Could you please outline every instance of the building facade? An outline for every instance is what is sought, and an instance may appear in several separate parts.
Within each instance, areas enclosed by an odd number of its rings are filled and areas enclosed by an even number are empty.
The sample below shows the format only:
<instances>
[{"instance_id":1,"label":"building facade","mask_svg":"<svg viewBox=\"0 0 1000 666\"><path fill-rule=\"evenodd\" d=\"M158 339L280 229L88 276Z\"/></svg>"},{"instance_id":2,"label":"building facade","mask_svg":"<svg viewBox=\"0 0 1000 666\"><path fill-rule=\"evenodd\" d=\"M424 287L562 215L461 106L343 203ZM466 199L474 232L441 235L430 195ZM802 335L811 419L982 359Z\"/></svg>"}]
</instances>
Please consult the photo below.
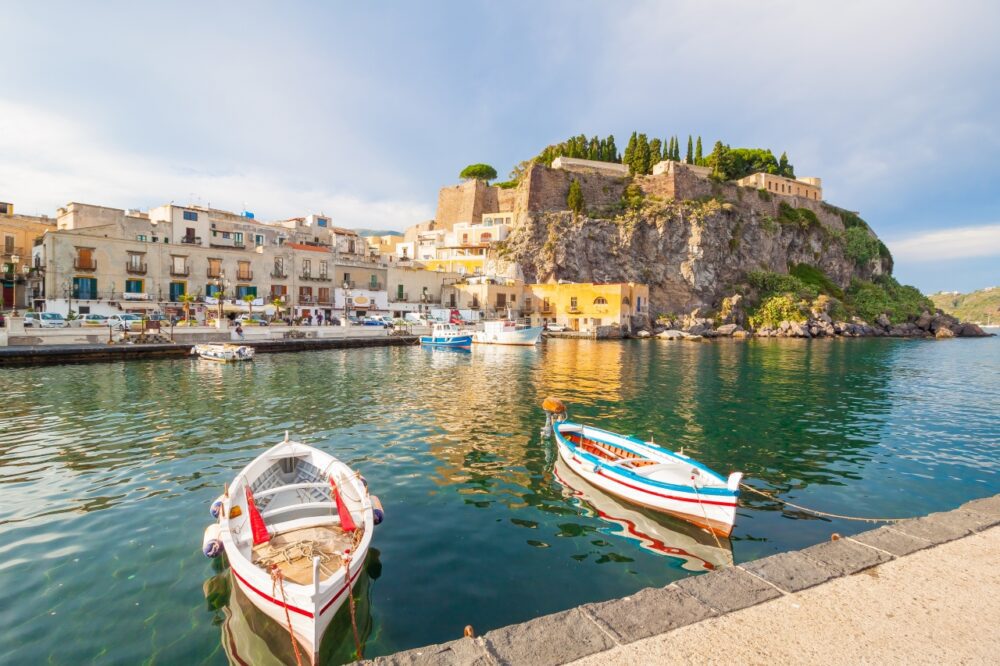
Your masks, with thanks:
<instances>
[{"instance_id":1,"label":"building facade","mask_svg":"<svg viewBox=\"0 0 1000 666\"><path fill-rule=\"evenodd\" d=\"M738 185L766 191L772 194L786 196L797 196L816 201L822 200L822 180L817 177L802 177L793 179L767 173L759 172L735 181Z\"/></svg>"},{"instance_id":2,"label":"building facade","mask_svg":"<svg viewBox=\"0 0 1000 666\"><path fill-rule=\"evenodd\" d=\"M631 317L648 314L649 289L647 285L632 283L553 283L528 285L524 303L526 311L534 322L541 324L553 323L562 325L573 331L596 332L598 328L607 326L631 328Z\"/></svg>"},{"instance_id":3,"label":"building facade","mask_svg":"<svg viewBox=\"0 0 1000 666\"><path fill-rule=\"evenodd\" d=\"M37 284L31 260L32 250L37 240L47 232L55 228L55 221L45 217L30 216L15 214L13 203L0 202L0 311L12 309L25 309L31 306L33 299L33 286Z\"/></svg>"}]
</instances>

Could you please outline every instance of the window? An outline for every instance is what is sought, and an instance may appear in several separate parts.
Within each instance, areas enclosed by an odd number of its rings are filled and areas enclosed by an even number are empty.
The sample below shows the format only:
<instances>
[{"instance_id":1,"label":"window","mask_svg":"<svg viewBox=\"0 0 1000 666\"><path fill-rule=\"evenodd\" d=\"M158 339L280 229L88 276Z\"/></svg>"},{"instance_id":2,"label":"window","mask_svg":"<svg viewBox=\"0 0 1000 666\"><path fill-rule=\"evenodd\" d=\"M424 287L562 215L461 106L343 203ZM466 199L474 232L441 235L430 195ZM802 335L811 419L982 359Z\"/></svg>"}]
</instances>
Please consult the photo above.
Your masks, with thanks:
<instances>
[{"instance_id":1,"label":"window","mask_svg":"<svg viewBox=\"0 0 1000 666\"><path fill-rule=\"evenodd\" d=\"M255 245L259 247L260 246L264 245L264 236L259 234L258 234L254 236Z\"/></svg>"},{"instance_id":2,"label":"window","mask_svg":"<svg viewBox=\"0 0 1000 666\"><path fill-rule=\"evenodd\" d=\"M327 304L331 302L330 295L330 287L319 287L318 290L318 302L322 304Z\"/></svg>"},{"instance_id":3,"label":"window","mask_svg":"<svg viewBox=\"0 0 1000 666\"><path fill-rule=\"evenodd\" d=\"M96 266L93 255L93 250L89 248L77 248L77 259L75 269L94 270Z\"/></svg>"},{"instance_id":4,"label":"window","mask_svg":"<svg viewBox=\"0 0 1000 666\"><path fill-rule=\"evenodd\" d=\"M370 289L374 290L378 290L378 278L377 274L371 274L370 279Z\"/></svg>"},{"instance_id":5,"label":"window","mask_svg":"<svg viewBox=\"0 0 1000 666\"><path fill-rule=\"evenodd\" d=\"M283 285L271 285L271 299L280 298L283 302L287 294L287 286Z\"/></svg>"},{"instance_id":6,"label":"window","mask_svg":"<svg viewBox=\"0 0 1000 666\"><path fill-rule=\"evenodd\" d=\"M238 264L238 268L237 279L242 280L251 280L253 276L250 267L250 262L246 261L239 261Z\"/></svg>"},{"instance_id":7,"label":"window","mask_svg":"<svg viewBox=\"0 0 1000 666\"><path fill-rule=\"evenodd\" d=\"M136 236L137 241L144 242L148 241L147 240L147 236L142 234L140 234Z\"/></svg>"},{"instance_id":8,"label":"window","mask_svg":"<svg viewBox=\"0 0 1000 666\"><path fill-rule=\"evenodd\" d=\"M532 306L532 297L528 296L525 299L525 308L526 310L530 310Z\"/></svg>"},{"instance_id":9,"label":"window","mask_svg":"<svg viewBox=\"0 0 1000 666\"><path fill-rule=\"evenodd\" d=\"M220 292L221 288L218 284L208 283L205 292L207 297L214 298Z\"/></svg>"},{"instance_id":10,"label":"window","mask_svg":"<svg viewBox=\"0 0 1000 666\"><path fill-rule=\"evenodd\" d=\"M172 265L171 272L177 274L186 274L186 257L180 256L171 256Z\"/></svg>"},{"instance_id":11,"label":"window","mask_svg":"<svg viewBox=\"0 0 1000 666\"><path fill-rule=\"evenodd\" d=\"M349 284L351 283L351 277L350 273L344 273L343 282Z\"/></svg>"},{"instance_id":12,"label":"window","mask_svg":"<svg viewBox=\"0 0 1000 666\"><path fill-rule=\"evenodd\" d=\"M238 285L236 289L236 295L238 299L242 299L245 296L249 295L256 298L257 294L256 286L244 285Z\"/></svg>"},{"instance_id":13,"label":"window","mask_svg":"<svg viewBox=\"0 0 1000 666\"><path fill-rule=\"evenodd\" d=\"M274 260L274 277L285 277L284 264L284 259L281 257L276 257Z\"/></svg>"},{"instance_id":14,"label":"window","mask_svg":"<svg viewBox=\"0 0 1000 666\"><path fill-rule=\"evenodd\" d=\"M15 238L11 235L5 235L4 240L4 254L14 254L14 244Z\"/></svg>"},{"instance_id":15,"label":"window","mask_svg":"<svg viewBox=\"0 0 1000 666\"><path fill-rule=\"evenodd\" d=\"M627 306L631 304L630 299L628 296L626 296L622 298L622 305L623 305Z\"/></svg>"},{"instance_id":16,"label":"window","mask_svg":"<svg viewBox=\"0 0 1000 666\"><path fill-rule=\"evenodd\" d=\"M574 310L578 309L578 298L576 297L571 297L570 302L570 308Z\"/></svg>"},{"instance_id":17,"label":"window","mask_svg":"<svg viewBox=\"0 0 1000 666\"><path fill-rule=\"evenodd\" d=\"M308 287L300 286L299 291L299 299L300 303L312 303L312 287Z\"/></svg>"},{"instance_id":18,"label":"window","mask_svg":"<svg viewBox=\"0 0 1000 666\"><path fill-rule=\"evenodd\" d=\"M316 218L317 226L322 227L327 227L329 222L329 220L325 218Z\"/></svg>"},{"instance_id":19,"label":"window","mask_svg":"<svg viewBox=\"0 0 1000 666\"><path fill-rule=\"evenodd\" d=\"M230 232L222 232L222 238L225 239L231 239L231 235Z\"/></svg>"},{"instance_id":20,"label":"window","mask_svg":"<svg viewBox=\"0 0 1000 666\"><path fill-rule=\"evenodd\" d=\"M235 232L233 235L235 245L243 245L244 241L243 232Z\"/></svg>"},{"instance_id":21,"label":"window","mask_svg":"<svg viewBox=\"0 0 1000 666\"><path fill-rule=\"evenodd\" d=\"M303 277L311 277L311 260L306 259L302 261L302 273Z\"/></svg>"},{"instance_id":22,"label":"window","mask_svg":"<svg viewBox=\"0 0 1000 666\"><path fill-rule=\"evenodd\" d=\"M502 293L496 293L496 306L498 309L506 307L506 294Z\"/></svg>"},{"instance_id":23,"label":"window","mask_svg":"<svg viewBox=\"0 0 1000 666\"><path fill-rule=\"evenodd\" d=\"M397 300L402 301L404 298L404 285L402 284L398 284L397 287Z\"/></svg>"},{"instance_id":24,"label":"window","mask_svg":"<svg viewBox=\"0 0 1000 666\"><path fill-rule=\"evenodd\" d=\"M221 277L222 271L221 262L222 260L218 258L209 258L208 260L209 264L208 269L207 276L211 278L216 278Z\"/></svg>"},{"instance_id":25,"label":"window","mask_svg":"<svg viewBox=\"0 0 1000 666\"><path fill-rule=\"evenodd\" d=\"M73 277L73 298L83 300L90 300L97 299L97 282L96 278L84 277Z\"/></svg>"},{"instance_id":26,"label":"window","mask_svg":"<svg viewBox=\"0 0 1000 666\"><path fill-rule=\"evenodd\" d=\"M489 232L485 232L481 234L480 238L480 242L485 243L489 242L492 240L492 236Z\"/></svg>"},{"instance_id":27,"label":"window","mask_svg":"<svg viewBox=\"0 0 1000 666\"><path fill-rule=\"evenodd\" d=\"M127 268L131 270L136 270L138 271L143 269L142 262L144 255L136 253L130 253L128 256Z\"/></svg>"},{"instance_id":28,"label":"window","mask_svg":"<svg viewBox=\"0 0 1000 666\"><path fill-rule=\"evenodd\" d=\"M598 296L598 297L594 299L593 303L595 304L593 305L607 305L608 303L607 299L606 298L602 296Z\"/></svg>"},{"instance_id":29,"label":"window","mask_svg":"<svg viewBox=\"0 0 1000 666\"><path fill-rule=\"evenodd\" d=\"M169 300L172 302L179 302L181 297L186 293L186 282L171 282L169 285Z\"/></svg>"},{"instance_id":30,"label":"window","mask_svg":"<svg viewBox=\"0 0 1000 666\"><path fill-rule=\"evenodd\" d=\"M353 254L355 251L356 246L355 245L355 240L353 239L349 239L348 242L348 252Z\"/></svg>"},{"instance_id":31,"label":"window","mask_svg":"<svg viewBox=\"0 0 1000 666\"><path fill-rule=\"evenodd\" d=\"M468 235L467 233L463 233L462 238L462 244L468 244Z\"/></svg>"},{"instance_id":32,"label":"window","mask_svg":"<svg viewBox=\"0 0 1000 666\"><path fill-rule=\"evenodd\" d=\"M320 261L320 267L319 274L321 278L326 279L328 276L328 261Z\"/></svg>"},{"instance_id":33,"label":"window","mask_svg":"<svg viewBox=\"0 0 1000 666\"><path fill-rule=\"evenodd\" d=\"M127 279L125 283L125 293L136 294L143 293L143 279Z\"/></svg>"},{"instance_id":34,"label":"window","mask_svg":"<svg viewBox=\"0 0 1000 666\"><path fill-rule=\"evenodd\" d=\"M184 221L198 221L198 215L195 211L190 211L184 210L182 216Z\"/></svg>"}]
</instances>

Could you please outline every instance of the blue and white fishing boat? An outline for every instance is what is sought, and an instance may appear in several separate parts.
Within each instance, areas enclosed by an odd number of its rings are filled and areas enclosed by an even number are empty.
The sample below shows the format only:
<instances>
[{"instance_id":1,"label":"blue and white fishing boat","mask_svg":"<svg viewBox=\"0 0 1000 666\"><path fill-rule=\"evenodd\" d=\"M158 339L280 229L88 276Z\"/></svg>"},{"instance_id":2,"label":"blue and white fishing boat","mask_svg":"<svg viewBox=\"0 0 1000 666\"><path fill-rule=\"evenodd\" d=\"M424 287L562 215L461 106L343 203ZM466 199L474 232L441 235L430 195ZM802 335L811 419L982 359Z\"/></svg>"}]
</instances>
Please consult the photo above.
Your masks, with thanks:
<instances>
[{"instance_id":1,"label":"blue and white fishing boat","mask_svg":"<svg viewBox=\"0 0 1000 666\"><path fill-rule=\"evenodd\" d=\"M428 336L421 336L420 341L421 345L427 345L447 347L470 347L472 343L472 335L464 332L459 329L457 325L450 323L438 323L433 326L432 334Z\"/></svg>"},{"instance_id":2,"label":"blue and white fishing boat","mask_svg":"<svg viewBox=\"0 0 1000 666\"><path fill-rule=\"evenodd\" d=\"M594 486L623 500L680 518L722 537L729 537L733 528L742 473L735 472L725 477L683 454L664 449L657 444L568 421L565 405L557 399L546 398L542 406L546 414L545 436L554 433L560 457L575 473Z\"/></svg>"}]
</instances>

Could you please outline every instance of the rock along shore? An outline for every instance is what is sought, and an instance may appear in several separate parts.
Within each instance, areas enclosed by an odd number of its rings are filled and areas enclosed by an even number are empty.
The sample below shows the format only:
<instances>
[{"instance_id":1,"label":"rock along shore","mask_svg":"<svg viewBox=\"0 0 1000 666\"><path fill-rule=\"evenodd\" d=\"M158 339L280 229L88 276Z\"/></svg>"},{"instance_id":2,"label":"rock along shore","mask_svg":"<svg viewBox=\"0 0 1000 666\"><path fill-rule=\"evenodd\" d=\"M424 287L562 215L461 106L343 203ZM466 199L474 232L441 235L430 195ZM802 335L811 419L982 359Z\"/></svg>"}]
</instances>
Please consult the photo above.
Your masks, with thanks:
<instances>
[{"instance_id":1,"label":"rock along shore","mask_svg":"<svg viewBox=\"0 0 1000 666\"><path fill-rule=\"evenodd\" d=\"M595 603L493 630L478 638L466 638L380 657L365 663L395 666L429 664L473 665L511 664L554 665L581 660L592 664L733 661L768 663L774 661L825 662L939 661L942 654L954 661L974 662L992 654L1000 637L995 612L1000 612L997 548L1000 542L1000 495L968 502L955 510L906 520L852 536L685 579L661 588L648 588L621 599ZM846 639L851 645L845 648L860 653L851 658L840 651ZM834 652L823 652L820 646L832 643Z\"/></svg>"}]
</instances>

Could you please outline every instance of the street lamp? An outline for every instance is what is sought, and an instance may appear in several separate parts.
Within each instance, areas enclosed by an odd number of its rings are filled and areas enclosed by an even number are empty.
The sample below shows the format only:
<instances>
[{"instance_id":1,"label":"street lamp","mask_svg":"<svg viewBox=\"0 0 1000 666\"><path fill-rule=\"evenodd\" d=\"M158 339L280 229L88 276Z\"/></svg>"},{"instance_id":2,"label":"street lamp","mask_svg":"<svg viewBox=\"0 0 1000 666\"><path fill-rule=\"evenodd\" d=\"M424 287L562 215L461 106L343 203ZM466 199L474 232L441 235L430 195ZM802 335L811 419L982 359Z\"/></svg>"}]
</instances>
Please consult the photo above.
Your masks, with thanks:
<instances>
[{"instance_id":1,"label":"street lamp","mask_svg":"<svg viewBox=\"0 0 1000 666\"><path fill-rule=\"evenodd\" d=\"M344 325L348 326L350 322L348 315L348 307L349 293L350 283L346 279L343 283L344 301Z\"/></svg>"}]
</instances>

